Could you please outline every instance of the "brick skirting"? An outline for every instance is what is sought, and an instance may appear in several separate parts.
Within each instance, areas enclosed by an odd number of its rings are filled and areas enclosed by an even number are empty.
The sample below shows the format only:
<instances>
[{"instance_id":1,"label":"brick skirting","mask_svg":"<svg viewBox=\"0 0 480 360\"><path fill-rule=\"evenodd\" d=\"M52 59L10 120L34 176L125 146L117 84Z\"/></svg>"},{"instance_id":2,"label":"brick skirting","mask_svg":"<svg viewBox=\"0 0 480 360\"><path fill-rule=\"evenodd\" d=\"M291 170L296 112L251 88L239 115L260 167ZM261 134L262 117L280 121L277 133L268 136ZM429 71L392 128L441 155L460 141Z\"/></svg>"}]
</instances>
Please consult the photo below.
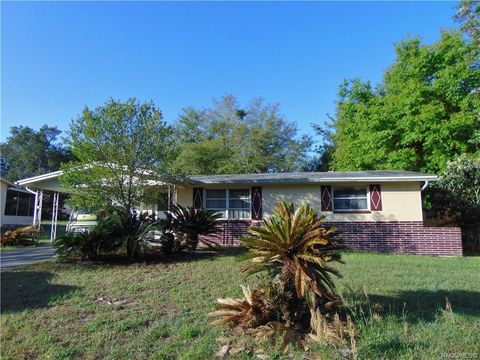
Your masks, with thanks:
<instances>
[{"instance_id":1,"label":"brick skirting","mask_svg":"<svg viewBox=\"0 0 480 360\"><path fill-rule=\"evenodd\" d=\"M338 229L338 233L348 247L353 250L392 253L401 253L440 256L462 256L462 241L460 228L454 227L424 227L422 221L387 221L385 222L345 222L329 223Z\"/></svg>"},{"instance_id":2,"label":"brick skirting","mask_svg":"<svg viewBox=\"0 0 480 360\"><path fill-rule=\"evenodd\" d=\"M262 222L260 221L240 220L230 220L226 221L222 221L220 227L220 231L213 235L205 236L201 236L201 240L212 242L224 245L240 245L240 236L245 234L252 223L259 224Z\"/></svg>"},{"instance_id":3,"label":"brick skirting","mask_svg":"<svg viewBox=\"0 0 480 360\"><path fill-rule=\"evenodd\" d=\"M401 253L440 256L462 256L462 241L460 228L452 227L424 227L422 221L385 221L383 222L343 222L329 223L337 228L339 236L343 239L345 243L351 250L392 253ZM222 222L220 231L216 235L202 237L201 239L225 245L240 245L239 237L246 233L253 221L243 220L231 220Z\"/></svg>"}]
</instances>

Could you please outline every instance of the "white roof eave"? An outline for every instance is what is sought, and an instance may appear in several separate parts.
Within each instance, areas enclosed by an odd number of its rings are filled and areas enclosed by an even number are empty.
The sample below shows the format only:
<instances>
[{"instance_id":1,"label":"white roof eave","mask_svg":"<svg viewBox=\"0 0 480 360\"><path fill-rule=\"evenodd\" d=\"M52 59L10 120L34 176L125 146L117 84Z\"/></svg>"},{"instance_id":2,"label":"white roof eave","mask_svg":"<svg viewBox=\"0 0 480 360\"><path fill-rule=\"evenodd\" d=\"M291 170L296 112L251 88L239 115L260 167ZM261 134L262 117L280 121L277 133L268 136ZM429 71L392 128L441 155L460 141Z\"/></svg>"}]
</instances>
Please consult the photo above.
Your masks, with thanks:
<instances>
[{"instance_id":1,"label":"white roof eave","mask_svg":"<svg viewBox=\"0 0 480 360\"><path fill-rule=\"evenodd\" d=\"M438 176L432 175L433 176L389 177L365 177L343 178L336 178L322 179L314 178L292 179L285 180L273 179L263 179L241 180L221 180L217 181L213 180L192 181L191 185L226 184L263 184L320 184L343 183L363 183L367 182L371 183L380 182L406 182L429 181L433 181L438 180Z\"/></svg>"},{"instance_id":2,"label":"white roof eave","mask_svg":"<svg viewBox=\"0 0 480 360\"><path fill-rule=\"evenodd\" d=\"M63 174L63 171L59 170L60 171L57 171L32 177L16 181L15 184L22 186L26 186L42 181L54 178L57 178Z\"/></svg>"}]
</instances>

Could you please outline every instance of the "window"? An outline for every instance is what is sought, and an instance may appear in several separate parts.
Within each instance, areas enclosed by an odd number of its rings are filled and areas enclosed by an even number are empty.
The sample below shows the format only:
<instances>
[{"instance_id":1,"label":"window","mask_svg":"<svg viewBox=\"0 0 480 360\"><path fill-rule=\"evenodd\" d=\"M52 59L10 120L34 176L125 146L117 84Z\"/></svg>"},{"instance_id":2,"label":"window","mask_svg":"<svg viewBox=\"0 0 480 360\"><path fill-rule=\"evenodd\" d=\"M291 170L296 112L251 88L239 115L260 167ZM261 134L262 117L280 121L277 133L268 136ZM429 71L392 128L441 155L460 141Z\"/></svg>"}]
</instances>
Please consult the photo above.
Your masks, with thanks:
<instances>
[{"instance_id":1,"label":"window","mask_svg":"<svg viewBox=\"0 0 480 360\"><path fill-rule=\"evenodd\" d=\"M348 211L365 210L369 210L368 203L368 194L366 186L360 186L358 187L335 187L333 190L333 199L334 197L333 206L333 211Z\"/></svg>"},{"instance_id":2,"label":"window","mask_svg":"<svg viewBox=\"0 0 480 360\"><path fill-rule=\"evenodd\" d=\"M218 212L222 213L222 218L227 218L227 190L216 190L206 189L205 200L205 208L209 210L214 210Z\"/></svg>"},{"instance_id":3,"label":"window","mask_svg":"<svg viewBox=\"0 0 480 360\"><path fill-rule=\"evenodd\" d=\"M19 193L17 191L7 190L6 199L5 211L5 215L11 215L16 216L17 212L18 202L18 197Z\"/></svg>"},{"instance_id":4,"label":"window","mask_svg":"<svg viewBox=\"0 0 480 360\"><path fill-rule=\"evenodd\" d=\"M229 219L250 219L250 192L247 188L247 190L229 190Z\"/></svg>"},{"instance_id":5,"label":"window","mask_svg":"<svg viewBox=\"0 0 480 360\"><path fill-rule=\"evenodd\" d=\"M222 214L222 218L227 219L250 219L250 189L237 189L228 190L222 189L207 189L205 192L205 208L209 210L214 210L219 212Z\"/></svg>"},{"instance_id":6,"label":"window","mask_svg":"<svg viewBox=\"0 0 480 360\"><path fill-rule=\"evenodd\" d=\"M34 200L33 195L26 193L18 191L12 190L7 190L6 199L5 211L4 215L17 216L33 216Z\"/></svg>"}]
</instances>

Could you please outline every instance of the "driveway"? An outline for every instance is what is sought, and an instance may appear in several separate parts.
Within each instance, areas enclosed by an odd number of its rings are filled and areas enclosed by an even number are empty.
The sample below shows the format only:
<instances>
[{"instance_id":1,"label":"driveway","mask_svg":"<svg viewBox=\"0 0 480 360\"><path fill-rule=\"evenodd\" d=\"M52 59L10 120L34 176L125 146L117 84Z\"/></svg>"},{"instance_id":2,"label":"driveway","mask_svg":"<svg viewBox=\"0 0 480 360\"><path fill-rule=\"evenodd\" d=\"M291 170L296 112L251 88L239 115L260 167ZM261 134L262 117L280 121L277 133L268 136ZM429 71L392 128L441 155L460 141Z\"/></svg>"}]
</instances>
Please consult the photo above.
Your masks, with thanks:
<instances>
[{"instance_id":1,"label":"driveway","mask_svg":"<svg viewBox=\"0 0 480 360\"><path fill-rule=\"evenodd\" d=\"M36 247L27 247L23 249L15 250L4 251L0 252L0 267L1 271L9 269L16 267L44 261L48 260L52 258L54 254L54 248L50 245L43 245Z\"/></svg>"}]
</instances>

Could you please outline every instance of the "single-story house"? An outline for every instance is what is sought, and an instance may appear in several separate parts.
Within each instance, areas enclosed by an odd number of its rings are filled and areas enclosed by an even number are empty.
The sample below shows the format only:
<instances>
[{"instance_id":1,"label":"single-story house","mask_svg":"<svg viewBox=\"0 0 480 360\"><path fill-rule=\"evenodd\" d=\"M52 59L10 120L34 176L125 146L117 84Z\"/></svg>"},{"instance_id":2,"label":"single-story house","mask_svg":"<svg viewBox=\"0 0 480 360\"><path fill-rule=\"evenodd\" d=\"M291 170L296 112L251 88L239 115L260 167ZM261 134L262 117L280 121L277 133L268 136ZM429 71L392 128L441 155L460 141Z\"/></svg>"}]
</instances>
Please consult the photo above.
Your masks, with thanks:
<instances>
[{"instance_id":1,"label":"single-story house","mask_svg":"<svg viewBox=\"0 0 480 360\"><path fill-rule=\"evenodd\" d=\"M5 226L11 227L18 226L32 225L34 209L34 195L29 191L19 188L14 184L4 179L0 178L0 226L4 227Z\"/></svg>"},{"instance_id":2,"label":"single-story house","mask_svg":"<svg viewBox=\"0 0 480 360\"><path fill-rule=\"evenodd\" d=\"M185 206L215 210L222 214L221 231L208 239L227 245L238 244L240 236L246 233L250 225L257 224L270 215L276 203L281 200L291 202L296 206L306 202L326 216L327 223L336 227L347 246L354 250L452 256L462 255L461 229L452 227L424 227L423 219L421 191L432 181L436 180L438 176L414 172L391 170L387 171L321 172L274 173L189 176L182 183L175 186L171 196L172 202ZM16 183L38 189L47 189L55 191L59 189L58 177L62 172L57 172L30 179L21 180ZM165 209L159 204L145 205L145 209L158 212Z\"/></svg>"}]
</instances>

